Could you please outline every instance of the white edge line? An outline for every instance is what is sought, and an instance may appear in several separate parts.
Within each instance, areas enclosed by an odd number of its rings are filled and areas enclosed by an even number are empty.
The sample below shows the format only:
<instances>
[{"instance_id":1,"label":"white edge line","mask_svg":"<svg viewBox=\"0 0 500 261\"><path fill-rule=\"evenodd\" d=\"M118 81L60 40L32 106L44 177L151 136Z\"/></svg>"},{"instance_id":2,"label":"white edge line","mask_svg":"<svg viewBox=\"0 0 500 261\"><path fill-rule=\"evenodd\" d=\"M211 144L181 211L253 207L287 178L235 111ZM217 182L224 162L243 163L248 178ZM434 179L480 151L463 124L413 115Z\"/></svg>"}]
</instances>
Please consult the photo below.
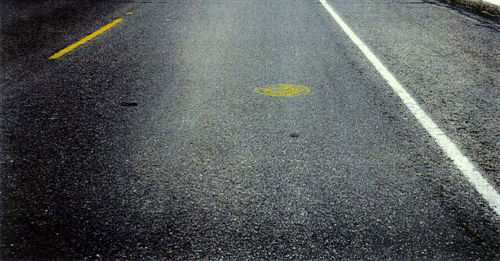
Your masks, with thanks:
<instances>
[{"instance_id":1,"label":"white edge line","mask_svg":"<svg viewBox=\"0 0 500 261\"><path fill-rule=\"evenodd\" d=\"M449 158L453 161L455 165L488 203L498 216L500 216L500 196L493 186L484 178L467 157L462 154L454 142L449 139L445 134L424 111L392 74L382 63L356 35L325 0L319 0L338 24L350 38L359 48L397 94L412 113L434 139Z\"/></svg>"}]
</instances>

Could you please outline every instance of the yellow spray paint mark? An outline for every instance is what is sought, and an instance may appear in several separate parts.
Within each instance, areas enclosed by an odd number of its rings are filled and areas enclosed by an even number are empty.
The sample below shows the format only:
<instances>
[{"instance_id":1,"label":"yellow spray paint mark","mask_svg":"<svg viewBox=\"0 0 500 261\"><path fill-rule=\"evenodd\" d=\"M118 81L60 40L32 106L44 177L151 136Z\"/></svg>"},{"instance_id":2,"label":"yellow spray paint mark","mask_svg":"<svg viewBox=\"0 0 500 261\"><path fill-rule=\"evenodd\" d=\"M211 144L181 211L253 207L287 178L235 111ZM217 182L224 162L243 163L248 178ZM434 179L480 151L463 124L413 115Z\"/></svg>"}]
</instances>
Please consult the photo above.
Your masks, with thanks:
<instances>
[{"instance_id":1,"label":"yellow spray paint mark","mask_svg":"<svg viewBox=\"0 0 500 261\"><path fill-rule=\"evenodd\" d=\"M312 91L307 87L299 85L287 84L273 84L275 85L270 85L256 88L255 91L262 94L270 96L277 96L294 97L306 95L310 93Z\"/></svg>"},{"instance_id":2,"label":"yellow spray paint mark","mask_svg":"<svg viewBox=\"0 0 500 261\"><path fill-rule=\"evenodd\" d=\"M60 51L49 58L50 59L56 59L69 52L81 45L92 39L98 35L109 29L119 23L123 21L123 18L121 18L116 20L88 36L73 44Z\"/></svg>"},{"instance_id":3,"label":"yellow spray paint mark","mask_svg":"<svg viewBox=\"0 0 500 261\"><path fill-rule=\"evenodd\" d=\"M128 15L132 15L134 13L132 12L127 12L126 14Z\"/></svg>"}]
</instances>

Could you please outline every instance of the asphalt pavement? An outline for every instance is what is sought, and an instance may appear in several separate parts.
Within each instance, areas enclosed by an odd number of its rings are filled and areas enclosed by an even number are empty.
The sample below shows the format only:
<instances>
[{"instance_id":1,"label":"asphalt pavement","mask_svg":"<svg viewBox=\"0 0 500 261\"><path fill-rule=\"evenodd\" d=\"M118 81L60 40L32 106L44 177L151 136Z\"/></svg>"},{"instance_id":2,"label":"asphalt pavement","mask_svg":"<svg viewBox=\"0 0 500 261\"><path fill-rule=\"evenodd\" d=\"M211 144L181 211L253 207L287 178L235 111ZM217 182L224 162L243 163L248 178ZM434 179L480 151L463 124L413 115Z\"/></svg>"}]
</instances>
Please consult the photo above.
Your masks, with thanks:
<instances>
[{"instance_id":1,"label":"asphalt pavement","mask_svg":"<svg viewBox=\"0 0 500 261\"><path fill-rule=\"evenodd\" d=\"M2 14L1 149L1 260L500 260L500 219L496 213L414 116L371 63L317 0L280 0L63 1L48 0L1 3ZM366 44L498 192L500 185L500 132L498 76L500 24L432 1L328 1L359 38ZM55 60L49 57L118 19L123 20Z\"/></svg>"}]
</instances>

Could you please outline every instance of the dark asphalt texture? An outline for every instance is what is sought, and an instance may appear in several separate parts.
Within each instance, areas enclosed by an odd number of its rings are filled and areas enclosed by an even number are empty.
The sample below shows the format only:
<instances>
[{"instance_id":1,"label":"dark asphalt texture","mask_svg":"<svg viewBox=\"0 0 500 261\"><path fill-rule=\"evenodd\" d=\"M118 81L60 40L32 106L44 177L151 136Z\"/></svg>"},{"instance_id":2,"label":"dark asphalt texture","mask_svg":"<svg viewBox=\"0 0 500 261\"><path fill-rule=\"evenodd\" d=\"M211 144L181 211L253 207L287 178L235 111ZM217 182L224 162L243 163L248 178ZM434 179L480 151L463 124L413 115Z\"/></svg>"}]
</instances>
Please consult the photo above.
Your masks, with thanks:
<instances>
[{"instance_id":1,"label":"dark asphalt texture","mask_svg":"<svg viewBox=\"0 0 500 261\"><path fill-rule=\"evenodd\" d=\"M1 260L500 260L500 220L422 128L374 68L316 0L274 1L255 0L83 1L46 1L2 2L2 14L1 149ZM488 179L498 187L498 118L494 118L500 106L494 70L500 55L494 40L500 36L494 23L466 16L437 3L400 1L332 1L328 1L445 130L485 172ZM257 93L254 88L271 84L298 84L311 88L311 94L298 97L270 97ZM118 18L124 21L57 60L47 59L53 54ZM454 39L463 39L451 55L445 52ZM446 70L452 63L455 75ZM450 83L446 76L458 81Z\"/></svg>"}]
</instances>

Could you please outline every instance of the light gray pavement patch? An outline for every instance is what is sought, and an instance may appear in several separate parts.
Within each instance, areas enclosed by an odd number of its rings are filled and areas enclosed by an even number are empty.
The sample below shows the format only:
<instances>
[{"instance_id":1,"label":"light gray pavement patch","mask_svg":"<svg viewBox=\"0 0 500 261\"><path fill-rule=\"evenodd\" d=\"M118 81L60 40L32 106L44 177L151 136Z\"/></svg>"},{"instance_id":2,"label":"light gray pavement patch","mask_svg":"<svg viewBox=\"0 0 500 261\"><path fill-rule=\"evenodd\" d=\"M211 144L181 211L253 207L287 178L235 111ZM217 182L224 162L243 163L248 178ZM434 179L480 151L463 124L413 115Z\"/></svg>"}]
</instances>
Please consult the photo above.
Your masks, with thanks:
<instances>
[{"instance_id":1,"label":"light gray pavement patch","mask_svg":"<svg viewBox=\"0 0 500 261\"><path fill-rule=\"evenodd\" d=\"M139 191L149 191L145 200L149 203L140 208L140 214L154 221L153 233L178 260L217 257L279 259L317 259L334 257L339 259L404 258L457 259L495 255L498 247L490 239L497 238L492 213L476 202L481 200L441 154L439 149L388 89L384 81L341 31L335 27L328 15L312 1L278 2L251 1L241 2L211 2L203 1L180 17L190 17L187 23L178 22L170 27L168 38L176 37L177 47L171 51L178 60L178 67L164 70L175 71L177 84L159 81L168 89L183 92L174 102L169 94L163 97L166 109L154 115L146 128L158 134L145 140L138 157L143 163L136 168L144 177L137 186ZM275 83L290 83L306 85L312 89L311 94L298 99L266 97L253 92L255 87ZM350 12L358 12L365 7L357 4ZM477 247L478 242L485 242L486 248ZM474 240L465 231L474 231Z\"/></svg>"},{"instance_id":2,"label":"light gray pavement patch","mask_svg":"<svg viewBox=\"0 0 500 261\"><path fill-rule=\"evenodd\" d=\"M355 32L389 68L400 82L410 91L429 113L462 148L467 156L471 157L486 174L489 180L499 188L500 182L500 128L499 108L500 98L498 69L500 49L496 43L500 40L499 26L489 21L467 17L444 7L423 3L402 1L397 3L388 4L384 2L375 3L371 2L356 2L361 6L355 11L344 2L337 2L336 6L342 16Z\"/></svg>"}]
</instances>

